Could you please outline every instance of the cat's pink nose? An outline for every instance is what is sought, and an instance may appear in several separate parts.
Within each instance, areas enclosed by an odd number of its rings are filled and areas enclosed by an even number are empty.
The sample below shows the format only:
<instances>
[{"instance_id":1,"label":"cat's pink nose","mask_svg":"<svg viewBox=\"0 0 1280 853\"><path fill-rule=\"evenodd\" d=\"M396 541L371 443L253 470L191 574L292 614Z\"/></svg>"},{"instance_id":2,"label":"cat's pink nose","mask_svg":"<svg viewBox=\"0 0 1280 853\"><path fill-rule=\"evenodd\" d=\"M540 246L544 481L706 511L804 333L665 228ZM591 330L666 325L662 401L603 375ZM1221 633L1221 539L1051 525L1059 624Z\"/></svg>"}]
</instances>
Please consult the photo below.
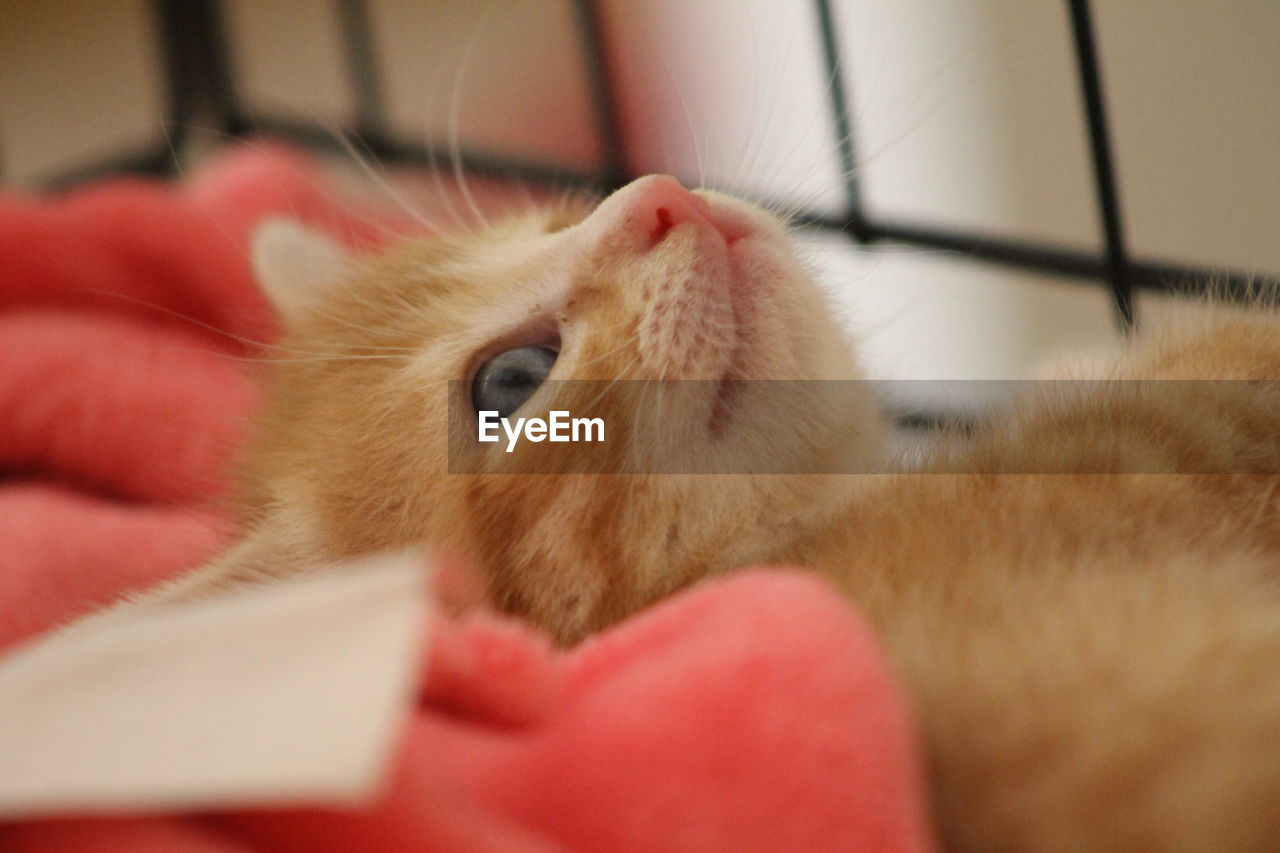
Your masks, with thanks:
<instances>
[{"instance_id":1,"label":"cat's pink nose","mask_svg":"<svg viewBox=\"0 0 1280 853\"><path fill-rule=\"evenodd\" d=\"M671 230L682 224L693 223L704 225L717 231L728 241L737 238L720 224L705 201L685 188L673 177L666 175L652 175L635 181L619 192L621 207L621 226L640 238L649 249L658 246Z\"/></svg>"},{"instance_id":2,"label":"cat's pink nose","mask_svg":"<svg viewBox=\"0 0 1280 853\"><path fill-rule=\"evenodd\" d=\"M640 180L632 185L625 209L626 227L644 237L650 247L655 246L676 226L688 222L711 223L705 204L671 177L666 175L653 175Z\"/></svg>"}]
</instances>

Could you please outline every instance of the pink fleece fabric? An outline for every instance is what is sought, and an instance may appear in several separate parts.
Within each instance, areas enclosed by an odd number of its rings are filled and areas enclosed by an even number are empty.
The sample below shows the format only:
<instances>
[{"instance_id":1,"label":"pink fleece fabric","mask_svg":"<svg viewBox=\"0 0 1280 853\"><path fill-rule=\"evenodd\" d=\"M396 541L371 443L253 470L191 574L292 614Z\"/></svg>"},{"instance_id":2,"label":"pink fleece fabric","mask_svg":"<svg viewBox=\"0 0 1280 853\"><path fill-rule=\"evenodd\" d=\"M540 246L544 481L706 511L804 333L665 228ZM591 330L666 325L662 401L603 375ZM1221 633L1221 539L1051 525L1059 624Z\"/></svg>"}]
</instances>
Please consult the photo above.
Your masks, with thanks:
<instances>
[{"instance_id":1,"label":"pink fleece fabric","mask_svg":"<svg viewBox=\"0 0 1280 853\"><path fill-rule=\"evenodd\" d=\"M923 851L932 849L906 706L866 624L827 584L802 572L761 568L700 585L569 651L559 651L529 627L483 613L436 629L419 701L402 736L391 775L375 804L355 810L272 808L194 815L92 817L0 823L0 850L225 853L248 851L743 851L820 850ZM218 508L228 462L257 403L249 360L277 328L246 266L245 247L254 224L268 214L292 215L358 246L408 228L405 220L337 201L316 166L303 155L276 145L240 147L180 187L117 179L58 198L0 197L0 600L0 652L119 597L201 563L227 542L228 524Z\"/></svg>"}]
</instances>

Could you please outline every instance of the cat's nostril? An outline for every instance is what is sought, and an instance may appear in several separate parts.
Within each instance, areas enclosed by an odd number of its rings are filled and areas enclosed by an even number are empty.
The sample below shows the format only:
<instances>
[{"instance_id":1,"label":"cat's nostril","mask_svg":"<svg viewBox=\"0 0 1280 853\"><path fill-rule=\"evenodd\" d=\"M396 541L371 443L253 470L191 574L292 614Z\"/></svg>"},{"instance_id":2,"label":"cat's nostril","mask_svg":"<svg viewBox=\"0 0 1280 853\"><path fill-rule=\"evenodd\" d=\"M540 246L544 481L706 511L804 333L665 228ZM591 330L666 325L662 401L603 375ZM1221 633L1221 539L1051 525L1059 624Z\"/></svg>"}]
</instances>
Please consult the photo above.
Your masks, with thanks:
<instances>
[{"instance_id":1,"label":"cat's nostril","mask_svg":"<svg viewBox=\"0 0 1280 853\"><path fill-rule=\"evenodd\" d=\"M656 211L657 224L650 236L650 243L655 244L659 242L665 237L667 233L675 224L669 209L665 208L658 208Z\"/></svg>"},{"instance_id":2,"label":"cat's nostril","mask_svg":"<svg viewBox=\"0 0 1280 853\"><path fill-rule=\"evenodd\" d=\"M722 238L726 247L751 232L750 226L742 221L742 217L717 209L705 198L683 187L675 178L665 175L652 175L635 180L604 201L576 232L588 239L597 239L608 235L614 238L623 237L631 245L645 251L654 249L666 241L683 226L692 225L705 236L715 234Z\"/></svg>"},{"instance_id":3,"label":"cat's nostril","mask_svg":"<svg viewBox=\"0 0 1280 853\"><path fill-rule=\"evenodd\" d=\"M698 222L714 226L710 219L704 202L669 176L654 176L637 183L633 188L634 193L628 205L629 213L628 219L632 226L646 237L649 247L657 246L675 226L690 222Z\"/></svg>"}]
</instances>

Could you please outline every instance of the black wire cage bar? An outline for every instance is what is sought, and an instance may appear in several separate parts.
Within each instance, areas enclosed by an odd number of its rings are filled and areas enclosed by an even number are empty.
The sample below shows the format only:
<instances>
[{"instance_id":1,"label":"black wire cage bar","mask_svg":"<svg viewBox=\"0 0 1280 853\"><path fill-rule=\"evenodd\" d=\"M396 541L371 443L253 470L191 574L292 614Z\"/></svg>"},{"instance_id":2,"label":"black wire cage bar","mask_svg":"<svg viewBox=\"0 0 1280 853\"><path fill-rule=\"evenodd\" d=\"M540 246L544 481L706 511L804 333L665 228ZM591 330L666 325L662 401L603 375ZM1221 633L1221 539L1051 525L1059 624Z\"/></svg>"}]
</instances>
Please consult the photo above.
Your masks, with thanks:
<instances>
[{"instance_id":1,"label":"black wire cage bar","mask_svg":"<svg viewBox=\"0 0 1280 853\"><path fill-rule=\"evenodd\" d=\"M952 252L978 261L1106 285L1111 293L1119 326L1128 332L1135 323L1134 292L1140 290L1193 295L1210 291L1222 298L1249 299L1280 293L1280 280L1243 272L1133 257L1127 246L1122 200L1109 132L1104 87L1089 0L1066 0L1103 247L1096 253L1044 243L878 217L863 204L859 185L856 131L848 88L847 65L842 57L832 0L810 0L829 80L828 99L837 153L845 177L843 213L837 216L802 211L793 218L798 225L841 232L862 246L891 243ZM429 165L457 156L461 169L473 175L608 193L634 177L610 67L606 24L597 0L572 0L601 157L595 169L585 170L471 150L454 152L432 142L400 139L388 129L382 78L365 0L334 0L342 34L345 69L357 105L343 136L371 156L388 164ZM97 176L121 172L171 176L177 174L186 141L196 123L231 137L272 136L317 149L340 149L346 142L328 127L248 111L241 100L219 0L152 0L151 12L163 51L166 106L161 138L143 151L115 155L55 177L47 183L52 188L69 186Z\"/></svg>"}]
</instances>

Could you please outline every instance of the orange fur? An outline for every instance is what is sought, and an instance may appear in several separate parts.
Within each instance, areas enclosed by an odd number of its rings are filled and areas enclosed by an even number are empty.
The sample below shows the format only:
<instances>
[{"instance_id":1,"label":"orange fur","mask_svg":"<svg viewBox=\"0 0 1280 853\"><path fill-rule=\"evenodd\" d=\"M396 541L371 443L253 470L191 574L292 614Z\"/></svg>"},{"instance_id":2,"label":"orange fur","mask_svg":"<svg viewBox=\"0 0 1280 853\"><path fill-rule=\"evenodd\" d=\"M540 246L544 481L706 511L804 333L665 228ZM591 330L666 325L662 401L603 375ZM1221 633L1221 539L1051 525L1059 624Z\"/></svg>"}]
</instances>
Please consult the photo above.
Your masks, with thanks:
<instances>
[{"instance_id":1,"label":"orange fur","mask_svg":"<svg viewBox=\"0 0 1280 853\"><path fill-rule=\"evenodd\" d=\"M835 512L827 532L786 557L830 572L872 616L916 704L925 740L940 835L951 849L1273 850L1280 839L1280 604L1280 387L1274 383L1073 386L1025 404L966 443L935 453L919 474L892 476ZM1280 377L1280 326L1274 316L1231 316L1229 312L1153 334L1124 357L1117 375L1148 378Z\"/></svg>"},{"instance_id":2,"label":"orange fur","mask_svg":"<svg viewBox=\"0 0 1280 853\"><path fill-rule=\"evenodd\" d=\"M553 379L842 379L860 375L820 293L796 262L777 222L739 202L705 193L701 202L727 233L749 232L729 254L706 227L677 227L652 246L636 237L660 233L635 219L646 178L599 205L538 213L477 234L447 236L405 247L346 276L293 320L272 380L271 403L245 462L245 539L230 554L180 584L181 595L305 570L321 561L419 542L462 555L480 571L489 600L572 642L701 577L760 560L812 566L836 579L876 622L917 708L929 759L940 835L952 849L1280 849L1280 528L1274 472L1280 471L1280 395L1270 384L1067 386L1037 394L973 436L938 447L919 472L856 477L822 474L850 459L867 465L884 450L881 426L868 400L854 399L789 422L748 391L731 401L726 428L707 429L715 401L694 394L684 401L664 446L610 445L589 469L574 469L576 448L535 450L563 455L554 474L509 474L521 456L473 448L467 474L447 474L449 418L470 410L459 389L483 357L556 331L564 343ZM1155 379L1280 379L1280 325L1268 312L1211 311L1150 337L1117 360L1114 376ZM644 465L682 455L752 462L786 458L794 476L650 475ZM652 417L635 398L604 386L598 404L610 424ZM750 297L717 291L707 281L750 288Z\"/></svg>"}]
</instances>

